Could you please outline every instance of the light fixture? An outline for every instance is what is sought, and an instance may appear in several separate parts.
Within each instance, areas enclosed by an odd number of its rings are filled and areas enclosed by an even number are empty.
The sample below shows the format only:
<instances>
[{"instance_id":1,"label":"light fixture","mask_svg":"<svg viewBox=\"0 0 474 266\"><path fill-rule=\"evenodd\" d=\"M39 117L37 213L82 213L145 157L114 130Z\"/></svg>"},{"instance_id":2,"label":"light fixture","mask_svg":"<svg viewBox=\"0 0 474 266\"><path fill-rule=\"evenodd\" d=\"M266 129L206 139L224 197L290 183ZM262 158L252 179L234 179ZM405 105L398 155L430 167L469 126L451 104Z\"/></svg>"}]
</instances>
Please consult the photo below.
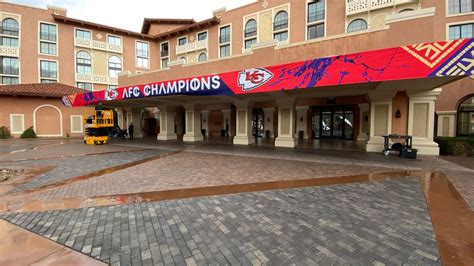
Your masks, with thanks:
<instances>
[{"instance_id":1,"label":"light fixture","mask_svg":"<svg viewBox=\"0 0 474 266\"><path fill-rule=\"evenodd\" d=\"M397 109L396 116L396 118L401 118L401 113L400 109Z\"/></svg>"}]
</instances>

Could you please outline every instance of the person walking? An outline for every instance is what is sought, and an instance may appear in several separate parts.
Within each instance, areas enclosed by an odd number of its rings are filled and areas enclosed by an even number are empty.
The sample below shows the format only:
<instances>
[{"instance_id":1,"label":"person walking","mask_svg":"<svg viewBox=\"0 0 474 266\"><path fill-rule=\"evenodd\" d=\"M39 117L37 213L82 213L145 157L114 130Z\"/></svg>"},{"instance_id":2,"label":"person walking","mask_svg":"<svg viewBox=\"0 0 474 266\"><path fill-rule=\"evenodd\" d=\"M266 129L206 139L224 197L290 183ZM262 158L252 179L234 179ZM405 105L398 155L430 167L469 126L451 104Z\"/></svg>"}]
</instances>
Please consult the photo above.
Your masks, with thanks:
<instances>
[{"instance_id":1,"label":"person walking","mask_svg":"<svg viewBox=\"0 0 474 266\"><path fill-rule=\"evenodd\" d=\"M134 127L133 122L130 122L130 124L128 128L129 138L131 140L135 139L134 138L134 134L133 136L134 132Z\"/></svg>"}]
</instances>

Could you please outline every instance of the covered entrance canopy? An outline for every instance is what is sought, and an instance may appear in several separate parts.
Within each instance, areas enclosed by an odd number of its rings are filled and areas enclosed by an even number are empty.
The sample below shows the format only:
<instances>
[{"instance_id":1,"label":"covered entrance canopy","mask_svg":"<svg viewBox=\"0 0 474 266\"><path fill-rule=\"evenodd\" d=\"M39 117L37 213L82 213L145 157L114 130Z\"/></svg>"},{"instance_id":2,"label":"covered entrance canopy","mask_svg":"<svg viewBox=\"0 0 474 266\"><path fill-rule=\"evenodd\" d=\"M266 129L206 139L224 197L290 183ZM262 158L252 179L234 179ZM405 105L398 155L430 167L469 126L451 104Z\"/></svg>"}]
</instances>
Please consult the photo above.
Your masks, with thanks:
<instances>
[{"instance_id":1,"label":"covered entrance canopy","mask_svg":"<svg viewBox=\"0 0 474 266\"><path fill-rule=\"evenodd\" d=\"M223 96L234 96L238 98L246 99L245 95L251 95L252 100L257 96L252 94L285 93L289 95L308 95L316 93L330 93L336 88L351 90L391 89L409 86L419 89L429 89L438 87L456 80L473 74L474 59L473 52L473 39L462 39L451 41L445 41L412 45L316 59L274 66L260 67L225 73L219 73L196 77L191 77L169 81L160 81L103 91L99 91L67 96L63 98L63 102L66 106L75 107L97 104L101 102L113 105L118 102L122 103L133 102L147 106L168 101L186 103L205 100L197 96L206 96L205 101L218 101Z\"/></svg>"}]
</instances>

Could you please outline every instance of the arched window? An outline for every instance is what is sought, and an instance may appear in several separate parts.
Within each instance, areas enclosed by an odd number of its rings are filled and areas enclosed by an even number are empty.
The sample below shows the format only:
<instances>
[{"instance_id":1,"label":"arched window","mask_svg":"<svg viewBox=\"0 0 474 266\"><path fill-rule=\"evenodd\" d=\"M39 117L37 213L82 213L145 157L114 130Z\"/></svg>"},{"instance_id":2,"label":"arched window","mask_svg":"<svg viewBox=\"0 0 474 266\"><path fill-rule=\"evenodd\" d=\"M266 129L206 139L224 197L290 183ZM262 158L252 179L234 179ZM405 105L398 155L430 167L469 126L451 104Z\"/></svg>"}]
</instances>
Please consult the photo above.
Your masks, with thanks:
<instances>
[{"instance_id":1,"label":"arched window","mask_svg":"<svg viewBox=\"0 0 474 266\"><path fill-rule=\"evenodd\" d=\"M91 57L89 53L85 51L79 51L76 56L76 72L80 74L91 74L92 65L91 61Z\"/></svg>"},{"instance_id":2,"label":"arched window","mask_svg":"<svg viewBox=\"0 0 474 266\"><path fill-rule=\"evenodd\" d=\"M187 64L187 60L186 57L181 57L180 60L184 63L182 64Z\"/></svg>"},{"instance_id":3,"label":"arched window","mask_svg":"<svg viewBox=\"0 0 474 266\"><path fill-rule=\"evenodd\" d=\"M109 58L108 64L109 72L109 76L112 77L117 77L119 72L123 71L122 70L122 63L121 59L117 56L112 56L110 57Z\"/></svg>"},{"instance_id":4,"label":"arched window","mask_svg":"<svg viewBox=\"0 0 474 266\"><path fill-rule=\"evenodd\" d=\"M207 61L207 54L205 53L201 53L198 58L198 62L203 62Z\"/></svg>"},{"instance_id":5,"label":"arched window","mask_svg":"<svg viewBox=\"0 0 474 266\"><path fill-rule=\"evenodd\" d=\"M354 20L350 23L349 23L347 31L348 33L353 32L365 30L369 27L368 26L366 21L362 19L358 19Z\"/></svg>"},{"instance_id":6,"label":"arched window","mask_svg":"<svg viewBox=\"0 0 474 266\"><path fill-rule=\"evenodd\" d=\"M399 13L402 13L414 11L414 9L408 8L406 9L402 9L404 10L399 11Z\"/></svg>"},{"instance_id":7,"label":"arched window","mask_svg":"<svg viewBox=\"0 0 474 266\"><path fill-rule=\"evenodd\" d=\"M6 36L0 36L0 45L4 46L17 47L18 47L19 26L18 22L14 19L10 18L5 18L2 22L1 34Z\"/></svg>"},{"instance_id":8,"label":"arched window","mask_svg":"<svg viewBox=\"0 0 474 266\"><path fill-rule=\"evenodd\" d=\"M288 13L285 11L281 11L276 14L274 24L273 31L274 29L274 39L279 40L277 41L283 42L288 40Z\"/></svg>"},{"instance_id":9,"label":"arched window","mask_svg":"<svg viewBox=\"0 0 474 266\"><path fill-rule=\"evenodd\" d=\"M459 105L458 112L458 135L474 135L474 95L472 95L466 99Z\"/></svg>"},{"instance_id":10,"label":"arched window","mask_svg":"<svg viewBox=\"0 0 474 266\"><path fill-rule=\"evenodd\" d=\"M244 35L245 45L245 49L247 49L251 48L251 46L257 42L257 24L256 20L252 19L246 22Z\"/></svg>"}]
</instances>

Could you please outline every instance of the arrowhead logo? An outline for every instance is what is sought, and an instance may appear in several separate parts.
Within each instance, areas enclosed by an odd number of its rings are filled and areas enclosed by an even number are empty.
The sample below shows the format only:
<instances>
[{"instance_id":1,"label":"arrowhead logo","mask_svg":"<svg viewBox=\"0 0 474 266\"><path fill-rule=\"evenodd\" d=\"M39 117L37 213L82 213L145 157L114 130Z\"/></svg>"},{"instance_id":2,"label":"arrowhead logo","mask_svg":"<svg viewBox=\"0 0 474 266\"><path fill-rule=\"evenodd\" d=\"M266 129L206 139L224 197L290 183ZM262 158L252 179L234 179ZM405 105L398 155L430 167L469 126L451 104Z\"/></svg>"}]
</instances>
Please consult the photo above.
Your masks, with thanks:
<instances>
[{"instance_id":1,"label":"arrowhead logo","mask_svg":"<svg viewBox=\"0 0 474 266\"><path fill-rule=\"evenodd\" d=\"M105 91L105 99L108 101L114 100L118 97L118 93L116 89L109 89Z\"/></svg>"},{"instance_id":2,"label":"arrowhead logo","mask_svg":"<svg viewBox=\"0 0 474 266\"><path fill-rule=\"evenodd\" d=\"M238 84L242 89L242 91L250 91L255 89L263 85L273 78L274 74L264 68L255 68L251 69L248 69L243 71L239 73L238 78Z\"/></svg>"}]
</instances>

